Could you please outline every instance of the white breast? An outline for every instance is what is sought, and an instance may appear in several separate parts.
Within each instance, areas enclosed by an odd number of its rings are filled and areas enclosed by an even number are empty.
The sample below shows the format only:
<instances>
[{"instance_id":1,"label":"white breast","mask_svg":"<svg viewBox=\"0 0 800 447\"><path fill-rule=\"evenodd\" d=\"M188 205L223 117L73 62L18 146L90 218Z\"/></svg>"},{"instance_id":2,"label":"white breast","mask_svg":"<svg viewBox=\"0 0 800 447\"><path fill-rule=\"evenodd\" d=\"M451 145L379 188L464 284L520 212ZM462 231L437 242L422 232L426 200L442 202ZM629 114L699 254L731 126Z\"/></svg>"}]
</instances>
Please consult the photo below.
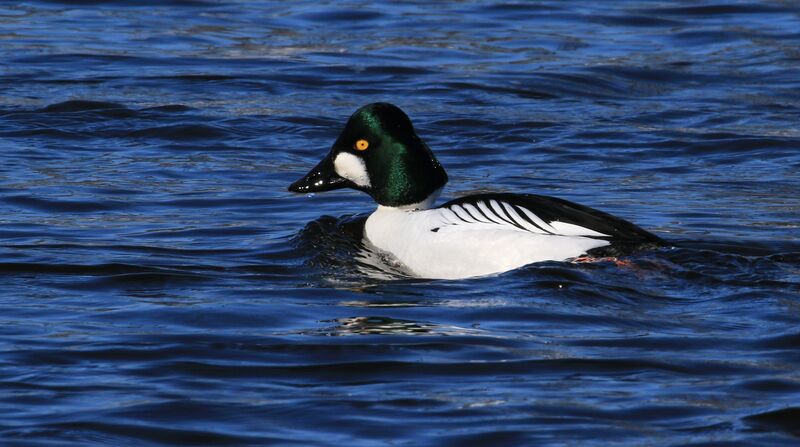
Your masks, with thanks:
<instances>
[{"instance_id":1,"label":"white breast","mask_svg":"<svg viewBox=\"0 0 800 447\"><path fill-rule=\"evenodd\" d=\"M523 219L505 214L514 224L501 218L500 208L506 204L491 201L480 204L412 211L380 206L367 220L365 227L365 236L374 246L393 255L418 276L430 278L454 279L493 274L511 270L531 263L551 260L560 261L579 256L591 249L608 245L608 241L586 236L603 236L596 232L579 226L557 222L546 223L532 213ZM485 207L480 210L474 209L475 205ZM520 212L530 212L520 208Z\"/></svg>"}]
</instances>

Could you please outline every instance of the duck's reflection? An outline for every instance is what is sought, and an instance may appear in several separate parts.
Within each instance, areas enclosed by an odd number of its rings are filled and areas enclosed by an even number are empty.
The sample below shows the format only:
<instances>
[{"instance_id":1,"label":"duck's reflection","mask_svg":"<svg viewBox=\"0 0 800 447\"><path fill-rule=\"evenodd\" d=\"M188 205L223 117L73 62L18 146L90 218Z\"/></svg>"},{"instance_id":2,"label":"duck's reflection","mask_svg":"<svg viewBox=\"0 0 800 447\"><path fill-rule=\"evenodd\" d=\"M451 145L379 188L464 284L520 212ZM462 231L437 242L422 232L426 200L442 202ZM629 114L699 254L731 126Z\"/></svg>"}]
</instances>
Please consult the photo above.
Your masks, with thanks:
<instances>
[{"instance_id":1,"label":"duck's reflection","mask_svg":"<svg viewBox=\"0 0 800 447\"><path fill-rule=\"evenodd\" d=\"M416 276L396 259L373 246L368 240L362 239L359 250L355 255L358 271L362 274L372 279L389 280L413 277Z\"/></svg>"},{"instance_id":2,"label":"duck's reflection","mask_svg":"<svg viewBox=\"0 0 800 447\"><path fill-rule=\"evenodd\" d=\"M308 250L309 257L308 264L315 267L321 267L328 272L330 281L346 283L365 279L385 281L413 277L414 275L390 255L379 250L363 237L363 232L366 216L361 215L336 217L324 216L308 223L295 239L300 248Z\"/></svg>"},{"instance_id":3,"label":"duck's reflection","mask_svg":"<svg viewBox=\"0 0 800 447\"><path fill-rule=\"evenodd\" d=\"M321 330L325 335L334 336L357 335L473 335L485 335L483 330L475 328L465 328L454 326L440 325L435 323L398 319L380 316L348 317L325 321L334 324Z\"/></svg>"}]
</instances>

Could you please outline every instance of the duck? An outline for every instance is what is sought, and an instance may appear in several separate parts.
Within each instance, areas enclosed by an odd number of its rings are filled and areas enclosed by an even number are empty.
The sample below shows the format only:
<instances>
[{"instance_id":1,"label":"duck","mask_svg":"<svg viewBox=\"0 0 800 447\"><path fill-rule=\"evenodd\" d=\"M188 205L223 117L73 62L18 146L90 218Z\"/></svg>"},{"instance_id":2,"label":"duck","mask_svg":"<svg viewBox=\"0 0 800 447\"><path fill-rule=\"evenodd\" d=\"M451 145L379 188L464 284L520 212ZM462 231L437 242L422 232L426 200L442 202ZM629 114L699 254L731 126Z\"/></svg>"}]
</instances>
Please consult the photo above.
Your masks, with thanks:
<instances>
[{"instance_id":1,"label":"duck","mask_svg":"<svg viewBox=\"0 0 800 447\"><path fill-rule=\"evenodd\" d=\"M661 238L627 221L604 212L559 198L534 194L484 193L465 196L434 206L448 180L448 175L429 147L417 134L408 116L397 106L384 102L364 105L352 114L326 156L304 176L287 187L291 192L307 194L349 188L367 193L378 205L365 221L363 232L365 242L396 260L415 276L434 279L459 279L499 274L531 264L549 261L564 262L580 259L616 256L667 245Z\"/></svg>"}]
</instances>

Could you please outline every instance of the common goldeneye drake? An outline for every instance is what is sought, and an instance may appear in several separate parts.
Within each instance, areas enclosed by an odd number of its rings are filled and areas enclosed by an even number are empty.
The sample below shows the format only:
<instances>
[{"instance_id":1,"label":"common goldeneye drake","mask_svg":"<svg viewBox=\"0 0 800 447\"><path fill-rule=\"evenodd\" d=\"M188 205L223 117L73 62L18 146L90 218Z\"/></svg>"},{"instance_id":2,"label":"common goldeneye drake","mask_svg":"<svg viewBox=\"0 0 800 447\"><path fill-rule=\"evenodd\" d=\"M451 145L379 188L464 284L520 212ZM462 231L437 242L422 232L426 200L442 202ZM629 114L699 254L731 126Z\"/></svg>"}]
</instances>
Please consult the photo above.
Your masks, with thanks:
<instances>
[{"instance_id":1,"label":"common goldeneye drake","mask_svg":"<svg viewBox=\"0 0 800 447\"><path fill-rule=\"evenodd\" d=\"M505 272L534 262L571 260L584 255L613 256L633 248L663 246L663 240L631 223L603 212L558 198L527 194L494 193L473 195L456 199L434 208L433 204L449 178L429 148L417 135L408 116L396 106L388 103L373 103L360 108L351 117L326 157L305 176L289 186L289 191L301 193L319 192L348 187L366 192L377 202L378 208L366 219L363 236L374 246L392 255L416 275L429 278L455 279Z\"/></svg>"}]
</instances>

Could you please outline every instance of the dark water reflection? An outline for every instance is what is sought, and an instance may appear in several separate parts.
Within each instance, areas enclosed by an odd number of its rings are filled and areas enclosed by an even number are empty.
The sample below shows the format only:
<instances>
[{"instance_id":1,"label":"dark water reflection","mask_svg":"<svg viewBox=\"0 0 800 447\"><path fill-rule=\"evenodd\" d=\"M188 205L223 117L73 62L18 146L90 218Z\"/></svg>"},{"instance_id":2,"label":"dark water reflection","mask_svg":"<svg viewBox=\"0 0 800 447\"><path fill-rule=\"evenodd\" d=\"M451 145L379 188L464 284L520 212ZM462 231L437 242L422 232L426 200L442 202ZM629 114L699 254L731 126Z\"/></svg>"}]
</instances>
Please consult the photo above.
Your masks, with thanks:
<instances>
[{"instance_id":1,"label":"dark water reflection","mask_svg":"<svg viewBox=\"0 0 800 447\"><path fill-rule=\"evenodd\" d=\"M0 3L0 439L10 445L789 445L796 444L800 389L800 175L800 6L784 1L716 3L707 1L358 3L190 1L108 1ZM284 188L319 159L353 109L372 101L392 101L407 110L452 177L446 197L485 191L533 192L564 197L626 217L676 243L676 247L633 257L628 265L543 263L493 277L456 281L414 279L357 239L371 201L354 191L296 197Z\"/></svg>"}]
</instances>

